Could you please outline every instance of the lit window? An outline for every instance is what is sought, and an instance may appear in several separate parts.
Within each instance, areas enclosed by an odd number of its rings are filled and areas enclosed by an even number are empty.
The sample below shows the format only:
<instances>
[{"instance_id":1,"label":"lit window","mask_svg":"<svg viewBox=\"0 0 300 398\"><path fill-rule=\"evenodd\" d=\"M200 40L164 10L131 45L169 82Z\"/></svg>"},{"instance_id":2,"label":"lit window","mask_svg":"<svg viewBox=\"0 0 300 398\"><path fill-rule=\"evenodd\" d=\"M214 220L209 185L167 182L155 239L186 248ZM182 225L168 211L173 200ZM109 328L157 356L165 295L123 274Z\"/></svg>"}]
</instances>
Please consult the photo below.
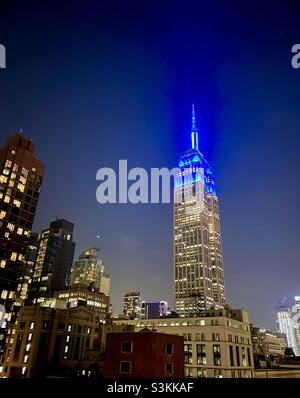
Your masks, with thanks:
<instances>
[{"instance_id":1,"label":"lit window","mask_svg":"<svg viewBox=\"0 0 300 398\"><path fill-rule=\"evenodd\" d=\"M11 256L11 260L14 261L16 261L17 257L17 253L16 252L12 252Z\"/></svg>"},{"instance_id":2,"label":"lit window","mask_svg":"<svg viewBox=\"0 0 300 398\"><path fill-rule=\"evenodd\" d=\"M11 180L17 179L16 178L16 173L12 172L10 178L11 176Z\"/></svg>"},{"instance_id":3,"label":"lit window","mask_svg":"<svg viewBox=\"0 0 300 398\"><path fill-rule=\"evenodd\" d=\"M16 207L20 207L21 203L22 202L16 199L14 199L13 203Z\"/></svg>"},{"instance_id":4,"label":"lit window","mask_svg":"<svg viewBox=\"0 0 300 398\"><path fill-rule=\"evenodd\" d=\"M34 322L31 322L30 325L30 326L31 331L34 327Z\"/></svg>"},{"instance_id":5,"label":"lit window","mask_svg":"<svg viewBox=\"0 0 300 398\"><path fill-rule=\"evenodd\" d=\"M4 202L7 203L11 202L10 201L10 196L8 195L7 194L4 198Z\"/></svg>"},{"instance_id":6,"label":"lit window","mask_svg":"<svg viewBox=\"0 0 300 398\"><path fill-rule=\"evenodd\" d=\"M8 291L4 290L3 290L1 294L1 299L6 299L8 295Z\"/></svg>"},{"instance_id":7,"label":"lit window","mask_svg":"<svg viewBox=\"0 0 300 398\"><path fill-rule=\"evenodd\" d=\"M9 232L5 232L4 236L5 236L6 239L9 239Z\"/></svg>"},{"instance_id":8,"label":"lit window","mask_svg":"<svg viewBox=\"0 0 300 398\"><path fill-rule=\"evenodd\" d=\"M12 155L15 155L17 153L15 152L17 151L13 150L11 151Z\"/></svg>"},{"instance_id":9,"label":"lit window","mask_svg":"<svg viewBox=\"0 0 300 398\"><path fill-rule=\"evenodd\" d=\"M28 352L30 350L31 344L26 344L26 352Z\"/></svg>"},{"instance_id":10,"label":"lit window","mask_svg":"<svg viewBox=\"0 0 300 398\"><path fill-rule=\"evenodd\" d=\"M25 177L21 176L20 175L19 181L23 184L25 185L27 180Z\"/></svg>"},{"instance_id":11,"label":"lit window","mask_svg":"<svg viewBox=\"0 0 300 398\"><path fill-rule=\"evenodd\" d=\"M32 333L29 333L28 336L28 341L31 341L32 339Z\"/></svg>"},{"instance_id":12,"label":"lit window","mask_svg":"<svg viewBox=\"0 0 300 398\"><path fill-rule=\"evenodd\" d=\"M8 222L7 227L12 233L14 231L15 225L11 223L9 223Z\"/></svg>"},{"instance_id":13,"label":"lit window","mask_svg":"<svg viewBox=\"0 0 300 398\"><path fill-rule=\"evenodd\" d=\"M28 362L28 357L27 353L24 357L24 361L22 362L26 362L24 363Z\"/></svg>"},{"instance_id":14,"label":"lit window","mask_svg":"<svg viewBox=\"0 0 300 398\"><path fill-rule=\"evenodd\" d=\"M6 160L5 167L6 167L10 168L12 165L12 161L8 160Z\"/></svg>"},{"instance_id":15,"label":"lit window","mask_svg":"<svg viewBox=\"0 0 300 398\"><path fill-rule=\"evenodd\" d=\"M19 183L18 184L17 188L22 192L24 192L25 188L25 186L23 184Z\"/></svg>"},{"instance_id":16,"label":"lit window","mask_svg":"<svg viewBox=\"0 0 300 398\"><path fill-rule=\"evenodd\" d=\"M22 367L22 375L25 375L27 367L26 369L26 367Z\"/></svg>"},{"instance_id":17,"label":"lit window","mask_svg":"<svg viewBox=\"0 0 300 398\"><path fill-rule=\"evenodd\" d=\"M27 177L28 173L28 170L24 168L22 168L21 174L26 177Z\"/></svg>"},{"instance_id":18,"label":"lit window","mask_svg":"<svg viewBox=\"0 0 300 398\"><path fill-rule=\"evenodd\" d=\"M1 175L0 178L0 183L7 183L7 179L8 181L7 177L6 177L3 175Z\"/></svg>"},{"instance_id":19,"label":"lit window","mask_svg":"<svg viewBox=\"0 0 300 398\"><path fill-rule=\"evenodd\" d=\"M23 228L18 227L17 232L17 234L22 235L23 231Z\"/></svg>"},{"instance_id":20,"label":"lit window","mask_svg":"<svg viewBox=\"0 0 300 398\"><path fill-rule=\"evenodd\" d=\"M9 175L10 171L8 168L6 168L3 170L3 174L5 175Z\"/></svg>"},{"instance_id":21,"label":"lit window","mask_svg":"<svg viewBox=\"0 0 300 398\"><path fill-rule=\"evenodd\" d=\"M3 219L6 215L6 211L0 211L0 219Z\"/></svg>"},{"instance_id":22,"label":"lit window","mask_svg":"<svg viewBox=\"0 0 300 398\"><path fill-rule=\"evenodd\" d=\"M6 260L2 259L0 262L0 266L1 268L5 268L6 262Z\"/></svg>"},{"instance_id":23,"label":"lit window","mask_svg":"<svg viewBox=\"0 0 300 398\"><path fill-rule=\"evenodd\" d=\"M68 351L68 346L65 346L65 348L64 352L67 353Z\"/></svg>"},{"instance_id":24,"label":"lit window","mask_svg":"<svg viewBox=\"0 0 300 398\"><path fill-rule=\"evenodd\" d=\"M72 326L70 325L68 325L68 332L70 332L72 328Z\"/></svg>"},{"instance_id":25,"label":"lit window","mask_svg":"<svg viewBox=\"0 0 300 398\"><path fill-rule=\"evenodd\" d=\"M11 180L9 182L9 187L14 187L14 182L15 181Z\"/></svg>"}]
</instances>

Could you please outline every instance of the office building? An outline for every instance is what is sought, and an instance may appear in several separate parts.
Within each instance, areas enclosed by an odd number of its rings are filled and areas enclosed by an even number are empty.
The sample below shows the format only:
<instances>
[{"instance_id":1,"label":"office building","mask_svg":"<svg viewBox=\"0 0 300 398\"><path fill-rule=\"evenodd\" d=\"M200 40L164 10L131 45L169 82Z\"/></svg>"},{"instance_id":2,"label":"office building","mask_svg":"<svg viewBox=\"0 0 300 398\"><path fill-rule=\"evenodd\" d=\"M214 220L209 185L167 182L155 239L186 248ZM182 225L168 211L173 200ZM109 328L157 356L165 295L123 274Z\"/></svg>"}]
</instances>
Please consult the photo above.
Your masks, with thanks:
<instances>
[{"instance_id":1,"label":"office building","mask_svg":"<svg viewBox=\"0 0 300 398\"><path fill-rule=\"evenodd\" d=\"M5 353L4 360L0 368L0 377L19 378L30 378L51 376L66 377L84 376L89 377L99 375L101 364L100 351L94 347L98 340L100 320L96 313L90 308L80 306L66 309L47 308L38 304L25 306L21 308L17 324L9 332L8 339L12 341Z\"/></svg>"},{"instance_id":2,"label":"office building","mask_svg":"<svg viewBox=\"0 0 300 398\"><path fill-rule=\"evenodd\" d=\"M293 323L291 309L283 305L281 305L276 308L277 318L278 330L286 335L288 346L289 347L293 349L295 355L298 356L300 355L298 342L296 332L296 330Z\"/></svg>"},{"instance_id":3,"label":"office building","mask_svg":"<svg viewBox=\"0 0 300 398\"><path fill-rule=\"evenodd\" d=\"M4 146L0 151L0 305L5 306L5 319L0 326L0 355L8 324L11 320L13 323L17 315L20 303L16 301L18 297L18 286L23 270L25 256L28 244L28 239L32 226L38 202L45 166L35 155L35 144L20 133L16 133L7 140Z\"/></svg>"},{"instance_id":4,"label":"office building","mask_svg":"<svg viewBox=\"0 0 300 398\"><path fill-rule=\"evenodd\" d=\"M131 319L140 319L141 315L141 302L142 302L140 293L141 292L137 291L135 292L131 292L127 293L124 295L123 304L123 315L128 318Z\"/></svg>"},{"instance_id":5,"label":"office building","mask_svg":"<svg viewBox=\"0 0 300 398\"><path fill-rule=\"evenodd\" d=\"M37 256L34 266L33 274L29 282L29 287L28 302L33 303L40 302L47 298L53 297L55 291L62 290L70 286L71 270L74 255L75 245L73 241L73 223L63 219L59 219L50 223L50 227L42 231L39 236Z\"/></svg>"},{"instance_id":6,"label":"office building","mask_svg":"<svg viewBox=\"0 0 300 398\"><path fill-rule=\"evenodd\" d=\"M72 286L78 284L93 288L106 295L106 296L110 296L110 289L111 281L109 276L102 261L98 258L98 253L100 249L96 248L89 248L82 253L72 267L71 278L71 282Z\"/></svg>"},{"instance_id":7,"label":"office building","mask_svg":"<svg viewBox=\"0 0 300 398\"><path fill-rule=\"evenodd\" d=\"M154 300L143 300L141 304L141 319L153 319L158 318L164 316L166 316L168 311L168 305L166 301Z\"/></svg>"},{"instance_id":8,"label":"office building","mask_svg":"<svg viewBox=\"0 0 300 398\"><path fill-rule=\"evenodd\" d=\"M174 195L174 273L175 311L181 316L196 316L211 308L223 308L225 303L225 295L223 261L221 239L219 204L213 172L211 167L199 149L198 131L196 125L195 111L193 105L192 112L191 148L182 155L179 161L180 172L176 176Z\"/></svg>"}]
</instances>

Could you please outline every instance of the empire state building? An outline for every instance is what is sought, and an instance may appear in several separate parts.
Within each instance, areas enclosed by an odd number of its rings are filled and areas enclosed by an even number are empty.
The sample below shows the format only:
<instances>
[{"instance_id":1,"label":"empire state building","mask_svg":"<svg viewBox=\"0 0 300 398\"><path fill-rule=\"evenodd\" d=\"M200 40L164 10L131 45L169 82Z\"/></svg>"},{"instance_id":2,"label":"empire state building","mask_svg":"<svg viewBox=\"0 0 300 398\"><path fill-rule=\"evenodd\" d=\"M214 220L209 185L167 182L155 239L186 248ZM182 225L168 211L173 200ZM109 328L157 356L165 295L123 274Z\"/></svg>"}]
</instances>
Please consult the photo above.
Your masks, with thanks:
<instances>
[{"instance_id":1,"label":"empire state building","mask_svg":"<svg viewBox=\"0 0 300 398\"><path fill-rule=\"evenodd\" d=\"M220 225L219 204L213 172L211 167L199 149L198 131L196 125L195 111L193 104L192 110L191 147L179 158L179 165L180 171L177 175L174 192L174 273L175 311L181 316L195 316L210 308L222 308L225 304L224 274Z\"/></svg>"}]
</instances>

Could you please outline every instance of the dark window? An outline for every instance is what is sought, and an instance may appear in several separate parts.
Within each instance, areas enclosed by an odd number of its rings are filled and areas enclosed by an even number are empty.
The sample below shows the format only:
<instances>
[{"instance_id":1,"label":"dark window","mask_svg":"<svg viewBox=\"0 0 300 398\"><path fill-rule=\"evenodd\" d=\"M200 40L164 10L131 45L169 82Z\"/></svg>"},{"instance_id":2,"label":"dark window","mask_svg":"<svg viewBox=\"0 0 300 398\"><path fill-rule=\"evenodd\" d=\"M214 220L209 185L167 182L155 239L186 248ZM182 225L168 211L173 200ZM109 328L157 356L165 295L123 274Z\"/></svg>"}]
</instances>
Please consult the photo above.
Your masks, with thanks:
<instances>
[{"instance_id":1,"label":"dark window","mask_svg":"<svg viewBox=\"0 0 300 398\"><path fill-rule=\"evenodd\" d=\"M131 373L131 362L129 362L121 361L120 364L120 373Z\"/></svg>"},{"instance_id":2,"label":"dark window","mask_svg":"<svg viewBox=\"0 0 300 398\"><path fill-rule=\"evenodd\" d=\"M213 351L214 365L217 366L221 366L221 356L220 345L213 345Z\"/></svg>"},{"instance_id":3,"label":"dark window","mask_svg":"<svg viewBox=\"0 0 300 398\"><path fill-rule=\"evenodd\" d=\"M58 323L57 328L57 329L62 330L64 329L64 323Z\"/></svg>"},{"instance_id":4,"label":"dark window","mask_svg":"<svg viewBox=\"0 0 300 398\"><path fill-rule=\"evenodd\" d=\"M13 357L15 361L17 361L19 357L20 351L23 335L21 334L19 334L17 338L17 340L15 349L14 353L14 357Z\"/></svg>"},{"instance_id":5,"label":"dark window","mask_svg":"<svg viewBox=\"0 0 300 398\"><path fill-rule=\"evenodd\" d=\"M173 364L171 363L166 363L165 368L167 376L168 375L172 375L173 373Z\"/></svg>"},{"instance_id":6,"label":"dark window","mask_svg":"<svg viewBox=\"0 0 300 398\"><path fill-rule=\"evenodd\" d=\"M38 363L43 361L46 349L47 333L42 333L40 336L39 344L38 348L37 357L37 361Z\"/></svg>"},{"instance_id":7,"label":"dark window","mask_svg":"<svg viewBox=\"0 0 300 398\"><path fill-rule=\"evenodd\" d=\"M26 322L21 322L20 325L20 329L24 329L26 325Z\"/></svg>"},{"instance_id":8,"label":"dark window","mask_svg":"<svg viewBox=\"0 0 300 398\"><path fill-rule=\"evenodd\" d=\"M234 366L234 358L233 351L233 347L231 344L229 347L230 361L230 365L233 366Z\"/></svg>"},{"instance_id":9,"label":"dark window","mask_svg":"<svg viewBox=\"0 0 300 398\"><path fill-rule=\"evenodd\" d=\"M247 351L248 361L248 366L252 367L250 366L252 366L251 355L250 349L251 348L247 347Z\"/></svg>"},{"instance_id":10,"label":"dark window","mask_svg":"<svg viewBox=\"0 0 300 398\"><path fill-rule=\"evenodd\" d=\"M127 342L122 342L121 351L123 353L130 353L132 352L132 348L133 344L131 341L125 341Z\"/></svg>"},{"instance_id":11,"label":"dark window","mask_svg":"<svg viewBox=\"0 0 300 398\"><path fill-rule=\"evenodd\" d=\"M199 365L203 365L207 364L206 351L206 349L205 344L197 344L197 364Z\"/></svg>"},{"instance_id":12,"label":"dark window","mask_svg":"<svg viewBox=\"0 0 300 398\"><path fill-rule=\"evenodd\" d=\"M172 355L173 353L173 344L169 343L166 345L166 354L168 355Z\"/></svg>"},{"instance_id":13,"label":"dark window","mask_svg":"<svg viewBox=\"0 0 300 398\"><path fill-rule=\"evenodd\" d=\"M239 348L240 347L236 346L236 354L237 366L240 366L240 361Z\"/></svg>"}]
</instances>

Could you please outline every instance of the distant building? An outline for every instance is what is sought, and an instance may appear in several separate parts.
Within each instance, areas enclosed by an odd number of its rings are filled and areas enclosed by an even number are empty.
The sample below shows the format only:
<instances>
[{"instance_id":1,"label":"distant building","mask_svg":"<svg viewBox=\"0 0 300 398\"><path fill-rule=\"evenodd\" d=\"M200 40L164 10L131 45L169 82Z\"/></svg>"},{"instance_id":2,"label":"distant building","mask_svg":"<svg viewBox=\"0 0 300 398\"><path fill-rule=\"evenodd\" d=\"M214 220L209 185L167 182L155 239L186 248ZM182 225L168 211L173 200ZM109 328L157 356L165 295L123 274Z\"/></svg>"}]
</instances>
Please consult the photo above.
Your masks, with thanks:
<instances>
[{"instance_id":1,"label":"distant building","mask_svg":"<svg viewBox=\"0 0 300 398\"><path fill-rule=\"evenodd\" d=\"M75 308L64 309L48 308L36 305L22 307L18 320L18 324L11 330L7 338L11 340L11 346L6 351L4 359L0 369L0 377L21 378L26 378L52 376L62 376L66 377L77 376L88 376L99 375L101 364L100 351L94 347L98 340L100 319L92 309L80 306Z\"/></svg>"},{"instance_id":2,"label":"distant building","mask_svg":"<svg viewBox=\"0 0 300 398\"><path fill-rule=\"evenodd\" d=\"M145 328L169 334L179 335L184 337L184 351L185 377L235 378L249 378L253 377L254 364L249 317L247 311L243 309L234 310L227 306L223 309L206 311L204 315L200 317L173 317L145 320L113 320L114 325L130 325L135 326L137 332Z\"/></svg>"},{"instance_id":3,"label":"distant building","mask_svg":"<svg viewBox=\"0 0 300 398\"><path fill-rule=\"evenodd\" d=\"M141 302L142 304L141 296L139 291L135 291L137 292L131 292L127 293L124 295L123 304L123 314L124 316L129 318L130 319L140 319L141 315Z\"/></svg>"},{"instance_id":4,"label":"distant building","mask_svg":"<svg viewBox=\"0 0 300 398\"><path fill-rule=\"evenodd\" d=\"M297 339L296 332L292 319L292 315L291 311L288 307L281 305L276 308L278 328L280 332L285 334L287 338L287 340L288 346L292 348L296 356L300 355L299 351L299 347Z\"/></svg>"},{"instance_id":5,"label":"distant building","mask_svg":"<svg viewBox=\"0 0 300 398\"><path fill-rule=\"evenodd\" d=\"M266 358L271 355L275 358L281 358L284 354L285 348L287 347L287 343L285 334L276 333L256 327L252 327L251 329L254 355L261 355Z\"/></svg>"},{"instance_id":6,"label":"distant building","mask_svg":"<svg viewBox=\"0 0 300 398\"><path fill-rule=\"evenodd\" d=\"M91 288L87 289L85 285L75 284L69 289L58 291L54 293L54 298L60 300L65 300L68 308L74 308L80 306L84 306L91 309L95 312L99 318L100 322L107 322L109 318L110 313L110 309L109 304L110 298L103 293L100 292Z\"/></svg>"},{"instance_id":7,"label":"distant building","mask_svg":"<svg viewBox=\"0 0 300 398\"><path fill-rule=\"evenodd\" d=\"M74 224L64 219L59 219L52 222L49 228L40 232L38 246L37 257L34 266L33 274L29 282L28 302L33 303L40 302L47 298L53 297L55 291L63 289L70 286L71 268L73 261L75 246L73 239L73 232Z\"/></svg>"},{"instance_id":8,"label":"distant building","mask_svg":"<svg viewBox=\"0 0 300 398\"><path fill-rule=\"evenodd\" d=\"M166 316L168 311L168 305L166 301L154 300L146 300L141 302L141 319L153 319L158 318L162 316Z\"/></svg>"},{"instance_id":9,"label":"distant building","mask_svg":"<svg viewBox=\"0 0 300 398\"><path fill-rule=\"evenodd\" d=\"M104 361L103 376L107 378L183 378L184 371L183 337L170 334L154 332L144 328L141 332L108 333L106 339L106 345Z\"/></svg>"},{"instance_id":10,"label":"distant building","mask_svg":"<svg viewBox=\"0 0 300 398\"><path fill-rule=\"evenodd\" d=\"M0 326L0 356L2 351L2 342L4 341L8 323L15 320L19 309L19 303L15 304L18 297L17 293L19 281L23 271L24 259L27 250L28 238L33 222L38 202L45 166L35 155L35 144L20 133L17 133L7 139L4 146L0 151L0 305L5 306L5 319Z\"/></svg>"},{"instance_id":11,"label":"distant building","mask_svg":"<svg viewBox=\"0 0 300 398\"><path fill-rule=\"evenodd\" d=\"M88 288L90 287L99 291L107 296L110 296L110 289L111 281L109 276L102 261L98 257L98 253L100 249L96 248L89 248L82 253L72 267L71 281L72 285L81 284L79 285L84 285Z\"/></svg>"}]
</instances>

